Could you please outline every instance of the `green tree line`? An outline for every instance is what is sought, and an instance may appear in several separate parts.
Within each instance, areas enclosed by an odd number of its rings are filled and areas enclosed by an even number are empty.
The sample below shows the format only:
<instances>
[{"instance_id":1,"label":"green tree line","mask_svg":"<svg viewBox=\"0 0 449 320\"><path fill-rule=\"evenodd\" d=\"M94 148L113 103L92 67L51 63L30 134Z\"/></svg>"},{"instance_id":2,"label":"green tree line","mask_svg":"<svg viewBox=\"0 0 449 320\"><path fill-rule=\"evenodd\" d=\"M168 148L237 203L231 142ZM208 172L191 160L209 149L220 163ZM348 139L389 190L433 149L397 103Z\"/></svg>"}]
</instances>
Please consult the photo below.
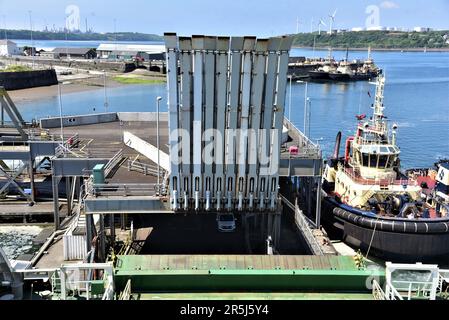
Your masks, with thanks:
<instances>
[{"instance_id":1,"label":"green tree line","mask_svg":"<svg viewBox=\"0 0 449 320\"><path fill-rule=\"evenodd\" d=\"M297 46L313 47L314 43L316 47L323 47L344 48L348 47L353 48L366 48L370 46L374 48L396 49L397 48L449 48L449 31L412 32L375 31L362 31L358 32L344 32L330 35L323 31L319 36L318 32L310 33L303 33L294 35L294 40L293 44Z\"/></svg>"},{"instance_id":2,"label":"green tree line","mask_svg":"<svg viewBox=\"0 0 449 320\"><path fill-rule=\"evenodd\" d=\"M84 40L87 41L91 40L102 41L162 41L163 39L161 36L153 34L148 34L133 32L102 33L73 33L57 32L33 31L33 40L76 40L80 41ZM15 39L30 39L31 35L30 30L6 30L8 39L14 40ZM3 40L5 37L5 30L0 30L0 36Z\"/></svg>"}]
</instances>

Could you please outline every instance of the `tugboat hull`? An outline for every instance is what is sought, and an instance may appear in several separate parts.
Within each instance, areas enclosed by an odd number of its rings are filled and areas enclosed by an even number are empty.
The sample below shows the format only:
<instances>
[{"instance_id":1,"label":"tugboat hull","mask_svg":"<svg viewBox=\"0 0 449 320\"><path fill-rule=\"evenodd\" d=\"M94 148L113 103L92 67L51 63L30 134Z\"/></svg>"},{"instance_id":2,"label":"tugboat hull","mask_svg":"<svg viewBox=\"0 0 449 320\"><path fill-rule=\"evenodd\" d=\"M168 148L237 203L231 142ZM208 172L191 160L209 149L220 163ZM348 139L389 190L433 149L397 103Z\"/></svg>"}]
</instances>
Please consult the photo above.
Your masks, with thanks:
<instances>
[{"instance_id":1,"label":"tugboat hull","mask_svg":"<svg viewBox=\"0 0 449 320\"><path fill-rule=\"evenodd\" d=\"M338 233L345 243L365 253L369 250L369 254L381 259L394 262L413 263L419 262L432 263L447 262L449 258L449 218L412 220L397 218L383 218L369 215L360 210L339 203L331 197L323 199L323 223Z\"/></svg>"}]
</instances>

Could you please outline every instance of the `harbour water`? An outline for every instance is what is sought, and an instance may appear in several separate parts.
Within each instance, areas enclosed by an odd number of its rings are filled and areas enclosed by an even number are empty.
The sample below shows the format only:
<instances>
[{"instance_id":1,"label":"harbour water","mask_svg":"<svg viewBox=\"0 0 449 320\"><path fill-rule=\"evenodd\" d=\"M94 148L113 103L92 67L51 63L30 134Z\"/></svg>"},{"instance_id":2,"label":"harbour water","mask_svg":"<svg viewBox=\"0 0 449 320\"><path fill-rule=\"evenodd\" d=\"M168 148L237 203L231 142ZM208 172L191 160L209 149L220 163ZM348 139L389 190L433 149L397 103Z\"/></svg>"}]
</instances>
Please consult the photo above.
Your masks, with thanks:
<instances>
[{"instance_id":1,"label":"harbour water","mask_svg":"<svg viewBox=\"0 0 449 320\"><path fill-rule=\"evenodd\" d=\"M28 226L24 225L18 226L9 225L1 226L0 224L0 246L4 251L6 255L9 259L16 259L21 255L33 252L33 244L32 240L42 231L42 227L38 226Z\"/></svg>"},{"instance_id":2,"label":"harbour water","mask_svg":"<svg viewBox=\"0 0 449 320\"><path fill-rule=\"evenodd\" d=\"M372 52L373 60L383 69L386 75L385 102L387 116L398 124L398 142L402 152L402 167L428 167L440 158L449 158L449 83L449 52ZM311 100L311 122L310 126L311 138L321 144L325 155L329 155L333 149L336 134L341 129L344 139L354 132L356 114L371 114L370 106L373 102L375 86L366 81L348 83L309 83L308 94ZM109 111L156 111L156 96L166 97L166 88L164 84L132 85L113 88L108 88ZM87 92L63 94L63 115L104 112L104 90L100 88ZM45 99L16 103L26 120L36 119L42 117L59 115L58 98ZM299 129L303 129L305 84L293 82L292 87L291 112L289 101L289 89L287 88L286 108L285 113ZM324 57L328 55L327 50L292 49L291 56ZM350 59L367 58L367 51L353 51L348 54ZM345 51L334 51L333 56L337 59L344 59ZM166 106L163 102L161 111L167 111ZM45 45L52 45L48 40ZM67 45L63 42L56 45Z\"/></svg>"}]
</instances>

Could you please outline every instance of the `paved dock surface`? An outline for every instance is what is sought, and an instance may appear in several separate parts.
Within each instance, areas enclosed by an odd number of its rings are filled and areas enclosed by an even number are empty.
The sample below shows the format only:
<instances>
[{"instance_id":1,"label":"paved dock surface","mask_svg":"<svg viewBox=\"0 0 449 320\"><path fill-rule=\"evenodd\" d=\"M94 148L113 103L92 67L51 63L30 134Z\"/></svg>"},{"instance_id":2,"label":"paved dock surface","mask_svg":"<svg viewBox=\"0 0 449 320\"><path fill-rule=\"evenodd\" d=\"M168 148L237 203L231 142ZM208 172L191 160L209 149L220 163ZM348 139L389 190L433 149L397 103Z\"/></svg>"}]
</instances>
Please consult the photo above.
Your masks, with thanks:
<instances>
[{"instance_id":1,"label":"paved dock surface","mask_svg":"<svg viewBox=\"0 0 449 320\"><path fill-rule=\"evenodd\" d=\"M138 163L154 166L158 165L135 150L127 146L123 140L123 133L127 131L135 135L145 141L155 146L157 145L157 137L156 122L150 121L134 121L130 122L122 121L113 122L87 125L68 127L64 128L64 137L67 138L78 134L81 141L79 153L82 155L94 158L112 158L118 151L123 150L123 156L126 158L119 168L113 171L106 181L110 183L156 183L157 179L151 175L146 175L140 172L128 170L127 158ZM160 149L167 154L169 153L168 142L168 122L160 121L159 125L160 141ZM58 135L60 128L50 129L51 134Z\"/></svg>"}]
</instances>

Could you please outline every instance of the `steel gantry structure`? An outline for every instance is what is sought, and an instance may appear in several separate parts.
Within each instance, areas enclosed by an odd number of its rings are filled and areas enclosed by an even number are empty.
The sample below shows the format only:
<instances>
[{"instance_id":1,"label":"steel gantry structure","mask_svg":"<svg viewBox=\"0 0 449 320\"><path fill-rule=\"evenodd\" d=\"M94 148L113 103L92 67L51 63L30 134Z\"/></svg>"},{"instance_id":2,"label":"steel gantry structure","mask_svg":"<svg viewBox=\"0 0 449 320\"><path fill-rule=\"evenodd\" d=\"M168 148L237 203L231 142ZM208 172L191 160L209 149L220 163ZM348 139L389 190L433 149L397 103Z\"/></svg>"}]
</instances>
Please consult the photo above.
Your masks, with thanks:
<instances>
[{"instance_id":1,"label":"steel gantry structure","mask_svg":"<svg viewBox=\"0 0 449 320\"><path fill-rule=\"evenodd\" d=\"M214 211L218 210L259 211L276 211L279 205L278 192L281 136L283 125L289 51L292 43L292 38L286 36L263 39L252 37L222 37L202 36L180 37L172 33L165 33L167 67L171 173L169 184L172 210Z\"/></svg>"}]
</instances>

